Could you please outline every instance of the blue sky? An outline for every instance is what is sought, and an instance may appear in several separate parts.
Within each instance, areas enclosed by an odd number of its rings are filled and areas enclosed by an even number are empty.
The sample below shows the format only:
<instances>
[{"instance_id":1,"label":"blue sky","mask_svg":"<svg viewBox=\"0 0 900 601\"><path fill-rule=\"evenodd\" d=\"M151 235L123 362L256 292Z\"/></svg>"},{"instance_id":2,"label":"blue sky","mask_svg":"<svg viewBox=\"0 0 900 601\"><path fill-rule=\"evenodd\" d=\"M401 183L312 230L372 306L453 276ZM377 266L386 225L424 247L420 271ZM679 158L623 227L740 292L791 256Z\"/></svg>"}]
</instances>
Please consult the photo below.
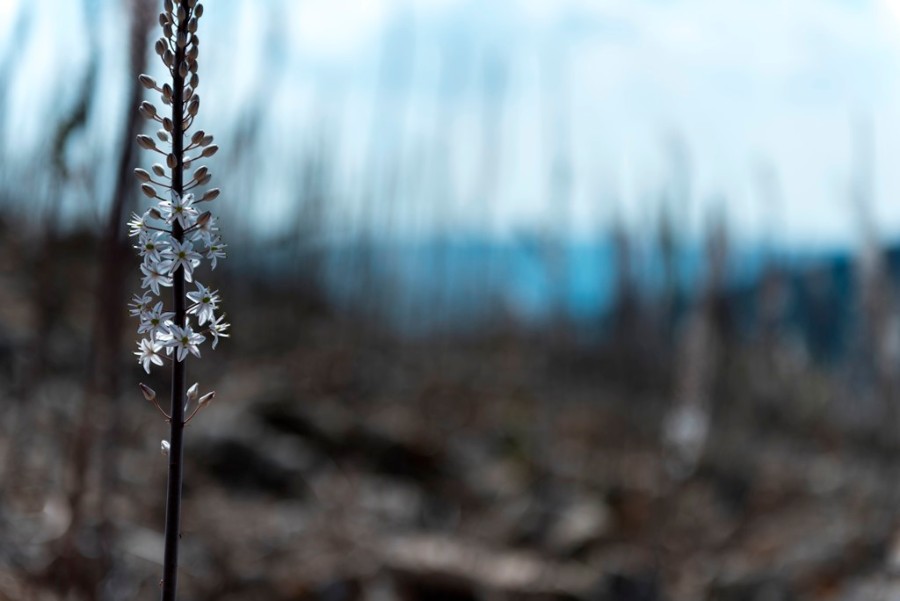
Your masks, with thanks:
<instances>
[{"instance_id":1,"label":"blue sky","mask_svg":"<svg viewBox=\"0 0 900 601\"><path fill-rule=\"evenodd\" d=\"M430 232L435 228L500 235L549 226L588 235L620 219L639 231L658 207L662 190L680 181L676 165L688 165L689 202L673 208L683 229L695 233L712 211L723 212L739 235L751 241L772 237L793 245L855 244L860 232L850 193L870 154L873 221L884 238L900 235L900 107L900 0L214 0L204 22L209 119L225 123L264 85L270 105L265 126L276 156L325 134L336 139L340 204L349 212L362 201L358 183L374 162L384 174L396 166L416 175L389 199L399 212L391 226L411 232ZM46 86L40 74L77 71L86 56L79 33L79 4L70 0L36 0L40 24L28 50L21 53L28 69L17 81L16 102L32 106ZM287 184L271 190L272 204L265 217L275 222L288 210ZM7 34L18 0L0 0L0 49ZM115 83L117 35L103 35L110 86ZM41 135L24 120L14 130L25 139ZM114 0L100 1L105 13L115 13ZM372 202L389 202L384 192L374 194ZM227 51L216 52L216 41L227 41ZM114 97L107 108L118 111Z\"/></svg>"}]
</instances>

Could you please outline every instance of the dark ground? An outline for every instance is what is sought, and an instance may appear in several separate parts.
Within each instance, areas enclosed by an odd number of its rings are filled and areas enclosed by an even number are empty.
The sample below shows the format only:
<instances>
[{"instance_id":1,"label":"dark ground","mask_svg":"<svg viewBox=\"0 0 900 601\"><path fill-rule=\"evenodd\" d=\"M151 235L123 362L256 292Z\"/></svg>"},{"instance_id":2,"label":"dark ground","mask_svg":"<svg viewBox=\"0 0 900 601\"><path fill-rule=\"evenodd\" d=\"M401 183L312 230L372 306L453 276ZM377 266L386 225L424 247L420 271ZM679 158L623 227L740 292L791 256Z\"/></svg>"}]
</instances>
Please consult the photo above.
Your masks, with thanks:
<instances>
[{"instance_id":1,"label":"dark ground","mask_svg":"<svg viewBox=\"0 0 900 601\"><path fill-rule=\"evenodd\" d=\"M789 350L745 343L706 347L715 367L706 402L695 405L712 418L698 458L665 441L664 427L691 388L680 352L653 351L624 339L603 344L574 343L562 324L542 333L506 326L483 336L444 335L407 341L373 327L371 315L336 315L306 290L274 286L225 269L219 277L234 336L189 365L189 379L218 392L214 405L188 427L181 583L183 600L476 600L525 599L639 601L842 599L863 601L900 598L900 548L896 543L898 453L872 423L873 392L848 386L839 368L826 369ZM0 374L5 411L0 434L0 599L153 599L160 575L166 463L158 449L169 428L136 389L139 380L166 391L164 369L148 378L131 359L132 322L121 336L120 394L85 393L83 381L91 324L94 241L68 236L40 247L7 227L0 241ZM87 438L90 461L82 484L72 475L79 441Z\"/></svg>"}]
</instances>

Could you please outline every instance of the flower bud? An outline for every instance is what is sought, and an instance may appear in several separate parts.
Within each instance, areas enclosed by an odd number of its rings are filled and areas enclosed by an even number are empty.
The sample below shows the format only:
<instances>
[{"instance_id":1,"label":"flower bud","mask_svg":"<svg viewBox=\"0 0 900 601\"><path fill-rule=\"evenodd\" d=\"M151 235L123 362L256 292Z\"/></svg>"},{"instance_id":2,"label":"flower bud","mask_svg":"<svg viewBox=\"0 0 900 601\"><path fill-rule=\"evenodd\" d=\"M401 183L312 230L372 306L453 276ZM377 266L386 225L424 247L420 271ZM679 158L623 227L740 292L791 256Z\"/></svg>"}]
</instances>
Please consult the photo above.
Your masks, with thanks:
<instances>
[{"instance_id":1,"label":"flower bud","mask_svg":"<svg viewBox=\"0 0 900 601\"><path fill-rule=\"evenodd\" d=\"M190 9L194 9L197 3L197 0L189 0L188 2L188 6Z\"/></svg>"},{"instance_id":2,"label":"flower bud","mask_svg":"<svg viewBox=\"0 0 900 601\"><path fill-rule=\"evenodd\" d=\"M154 207L149 210L149 215L153 218L158 220L162 220L163 219L163 215L161 213L157 208Z\"/></svg>"},{"instance_id":3,"label":"flower bud","mask_svg":"<svg viewBox=\"0 0 900 601\"><path fill-rule=\"evenodd\" d=\"M162 165L157 163L152 166L152 170L154 174L160 177L164 177L165 175L165 169Z\"/></svg>"},{"instance_id":4,"label":"flower bud","mask_svg":"<svg viewBox=\"0 0 900 601\"><path fill-rule=\"evenodd\" d=\"M164 36L168 39L172 38L173 31L173 27L171 23L166 23L163 27Z\"/></svg>"},{"instance_id":5,"label":"flower bud","mask_svg":"<svg viewBox=\"0 0 900 601\"><path fill-rule=\"evenodd\" d=\"M199 39L197 35L195 34L194 33L191 37L191 44L195 46L199 46Z\"/></svg>"},{"instance_id":6,"label":"flower bud","mask_svg":"<svg viewBox=\"0 0 900 601\"><path fill-rule=\"evenodd\" d=\"M149 89L154 89L157 87L156 82L151 76L145 74L141 74L138 79L140 83L144 88Z\"/></svg>"},{"instance_id":7,"label":"flower bud","mask_svg":"<svg viewBox=\"0 0 900 601\"><path fill-rule=\"evenodd\" d=\"M136 168L134 171L136 178L141 182L148 182L152 179L150 175L145 169Z\"/></svg>"},{"instance_id":8,"label":"flower bud","mask_svg":"<svg viewBox=\"0 0 900 601\"><path fill-rule=\"evenodd\" d=\"M184 88L183 99L185 101L189 101L194 94L194 90L189 85Z\"/></svg>"},{"instance_id":9,"label":"flower bud","mask_svg":"<svg viewBox=\"0 0 900 601\"><path fill-rule=\"evenodd\" d=\"M155 142L149 136L143 135L137 135L137 142L140 147L149 150L155 149L156 147Z\"/></svg>"},{"instance_id":10,"label":"flower bud","mask_svg":"<svg viewBox=\"0 0 900 601\"><path fill-rule=\"evenodd\" d=\"M170 153L167 156L167 164L170 169L175 169L177 165L177 160L174 154Z\"/></svg>"},{"instance_id":11,"label":"flower bud","mask_svg":"<svg viewBox=\"0 0 900 601\"><path fill-rule=\"evenodd\" d=\"M141 190L147 197L152 198L156 198L156 190L149 184L141 184Z\"/></svg>"},{"instance_id":12,"label":"flower bud","mask_svg":"<svg viewBox=\"0 0 900 601\"><path fill-rule=\"evenodd\" d=\"M186 395L188 401L194 401L198 399L199 393L199 384L200 383L196 382L187 390Z\"/></svg>"},{"instance_id":13,"label":"flower bud","mask_svg":"<svg viewBox=\"0 0 900 601\"><path fill-rule=\"evenodd\" d=\"M177 37L177 45L179 48L183 48L187 45L188 41L188 36L187 32L179 31Z\"/></svg>"},{"instance_id":14,"label":"flower bud","mask_svg":"<svg viewBox=\"0 0 900 601\"><path fill-rule=\"evenodd\" d=\"M179 67L179 75L181 78L185 78L189 72L187 63L182 61Z\"/></svg>"},{"instance_id":15,"label":"flower bud","mask_svg":"<svg viewBox=\"0 0 900 601\"><path fill-rule=\"evenodd\" d=\"M202 4L198 4L194 10L194 14L197 19L201 18L203 14L203 6Z\"/></svg>"},{"instance_id":16,"label":"flower bud","mask_svg":"<svg viewBox=\"0 0 900 601\"><path fill-rule=\"evenodd\" d=\"M193 175L193 180L198 181L204 177L208 174L208 167L202 166L196 170Z\"/></svg>"},{"instance_id":17,"label":"flower bud","mask_svg":"<svg viewBox=\"0 0 900 601\"><path fill-rule=\"evenodd\" d=\"M202 140L206 134L203 130L198 130L192 135L191 140L191 145L199 145Z\"/></svg>"},{"instance_id":18,"label":"flower bud","mask_svg":"<svg viewBox=\"0 0 900 601\"><path fill-rule=\"evenodd\" d=\"M197 30L197 22L196 18L191 18L188 23L188 31L191 33L195 33Z\"/></svg>"},{"instance_id":19,"label":"flower bud","mask_svg":"<svg viewBox=\"0 0 900 601\"><path fill-rule=\"evenodd\" d=\"M167 67L172 67L174 62L174 55L170 49L166 49L164 53L162 58L164 63Z\"/></svg>"},{"instance_id":20,"label":"flower bud","mask_svg":"<svg viewBox=\"0 0 900 601\"><path fill-rule=\"evenodd\" d=\"M196 116L199 111L200 101L199 96L194 96L188 106L188 112L191 117Z\"/></svg>"},{"instance_id":21,"label":"flower bud","mask_svg":"<svg viewBox=\"0 0 900 601\"><path fill-rule=\"evenodd\" d=\"M214 399L216 395L216 391L212 391L199 398L198 402L198 407L203 408L206 406Z\"/></svg>"},{"instance_id":22,"label":"flower bud","mask_svg":"<svg viewBox=\"0 0 900 601\"><path fill-rule=\"evenodd\" d=\"M196 223L197 227L202 227L206 225L211 219L212 215L210 211L203 211L198 218Z\"/></svg>"},{"instance_id":23,"label":"flower bud","mask_svg":"<svg viewBox=\"0 0 900 601\"><path fill-rule=\"evenodd\" d=\"M220 194L220 189L216 188L212 188L214 189L209 190L202 196L198 202L203 202L215 200Z\"/></svg>"},{"instance_id":24,"label":"flower bud","mask_svg":"<svg viewBox=\"0 0 900 601\"><path fill-rule=\"evenodd\" d=\"M204 136L203 140L201 142L201 146L205 146L204 147L208 146L213 142L214 138L212 135L206 135L208 136Z\"/></svg>"},{"instance_id":25,"label":"flower bud","mask_svg":"<svg viewBox=\"0 0 900 601\"><path fill-rule=\"evenodd\" d=\"M167 117L163 119L163 126L165 130L171 133L172 133L174 129L174 125L171 119Z\"/></svg>"},{"instance_id":26,"label":"flower bud","mask_svg":"<svg viewBox=\"0 0 900 601\"><path fill-rule=\"evenodd\" d=\"M156 116L157 112L156 108L150 103L145 101L140 104L139 109L140 114L147 119L152 119Z\"/></svg>"},{"instance_id":27,"label":"flower bud","mask_svg":"<svg viewBox=\"0 0 900 601\"><path fill-rule=\"evenodd\" d=\"M164 3L164 8L166 12L171 14L172 13L174 9L173 0L165 0Z\"/></svg>"},{"instance_id":28,"label":"flower bud","mask_svg":"<svg viewBox=\"0 0 900 601\"><path fill-rule=\"evenodd\" d=\"M164 457L169 455L170 447L170 443L166 440L162 440L161 443L160 447L161 453Z\"/></svg>"},{"instance_id":29,"label":"flower bud","mask_svg":"<svg viewBox=\"0 0 900 601\"><path fill-rule=\"evenodd\" d=\"M156 41L155 46L155 51L159 56L163 56L165 52L166 48L166 43L163 38Z\"/></svg>"},{"instance_id":30,"label":"flower bud","mask_svg":"<svg viewBox=\"0 0 900 601\"><path fill-rule=\"evenodd\" d=\"M185 9L181 6L179 6L177 12L178 23L183 23L186 18L186 13Z\"/></svg>"},{"instance_id":31,"label":"flower bud","mask_svg":"<svg viewBox=\"0 0 900 601\"><path fill-rule=\"evenodd\" d=\"M217 145L212 145L205 148L201 154L201 156L206 157L211 157L216 154L219 148Z\"/></svg>"},{"instance_id":32,"label":"flower bud","mask_svg":"<svg viewBox=\"0 0 900 601\"><path fill-rule=\"evenodd\" d=\"M192 161L190 158L185 158L182 165L184 169L188 169L191 167Z\"/></svg>"},{"instance_id":33,"label":"flower bud","mask_svg":"<svg viewBox=\"0 0 900 601\"><path fill-rule=\"evenodd\" d=\"M191 46L191 47L188 51L187 55L192 61L196 61L198 57L199 53L199 49L195 46Z\"/></svg>"},{"instance_id":34,"label":"flower bud","mask_svg":"<svg viewBox=\"0 0 900 601\"><path fill-rule=\"evenodd\" d=\"M203 186L207 184L211 181L212 175L208 173L207 173L198 180L197 183L199 186Z\"/></svg>"},{"instance_id":35,"label":"flower bud","mask_svg":"<svg viewBox=\"0 0 900 601\"><path fill-rule=\"evenodd\" d=\"M190 79L190 86L195 89L199 86L199 76L194 72L193 72Z\"/></svg>"},{"instance_id":36,"label":"flower bud","mask_svg":"<svg viewBox=\"0 0 900 601\"><path fill-rule=\"evenodd\" d=\"M145 399L149 402L154 401L156 397L156 393L153 389L146 385L140 382L139 387Z\"/></svg>"}]
</instances>

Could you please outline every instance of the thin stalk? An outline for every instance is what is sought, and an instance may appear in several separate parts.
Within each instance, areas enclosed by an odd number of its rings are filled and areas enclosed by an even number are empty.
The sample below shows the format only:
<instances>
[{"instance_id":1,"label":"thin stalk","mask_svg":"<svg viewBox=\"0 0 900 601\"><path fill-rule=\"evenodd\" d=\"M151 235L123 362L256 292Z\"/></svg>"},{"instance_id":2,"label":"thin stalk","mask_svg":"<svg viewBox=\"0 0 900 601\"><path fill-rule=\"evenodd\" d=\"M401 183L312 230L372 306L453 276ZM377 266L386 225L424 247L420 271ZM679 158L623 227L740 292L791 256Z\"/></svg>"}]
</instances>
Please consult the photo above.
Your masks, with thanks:
<instances>
[{"instance_id":1,"label":"thin stalk","mask_svg":"<svg viewBox=\"0 0 900 601\"><path fill-rule=\"evenodd\" d=\"M173 367L170 417L171 423L165 533L165 543L161 601L175 601L176 597L183 468L184 401L186 394L186 358L185 361L175 361ZM172 120L174 125L172 135L172 151L177 161L171 172L172 192L183 194L184 156L183 122L184 108L184 80L176 67L173 71ZM186 319L184 267L179 267L173 277L175 324L184 328ZM173 236L179 243L184 240L183 226L176 220L173 226ZM184 60L185 48L176 46L174 65L180 65ZM178 30L186 34L188 21L184 18L178 25ZM188 0L179 0L185 13L189 12Z\"/></svg>"}]
</instances>

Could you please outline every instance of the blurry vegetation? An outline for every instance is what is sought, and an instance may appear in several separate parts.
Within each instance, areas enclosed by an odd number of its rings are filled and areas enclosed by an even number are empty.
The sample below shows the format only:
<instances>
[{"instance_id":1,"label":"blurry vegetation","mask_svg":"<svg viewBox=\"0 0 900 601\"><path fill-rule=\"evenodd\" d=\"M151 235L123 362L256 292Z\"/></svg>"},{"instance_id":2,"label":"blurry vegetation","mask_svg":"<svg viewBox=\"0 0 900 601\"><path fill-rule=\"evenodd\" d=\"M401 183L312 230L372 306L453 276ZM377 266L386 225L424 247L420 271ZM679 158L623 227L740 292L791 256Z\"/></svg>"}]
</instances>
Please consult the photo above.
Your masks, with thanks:
<instances>
[{"instance_id":1,"label":"blurry vegetation","mask_svg":"<svg viewBox=\"0 0 900 601\"><path fill-rule=\"evenodd\" d=\"M392 222L407 211L436 222L458 200L448 173L454 152L448 137L390 158L371 148L365 181L344 183L334 164L339 142L328 119L293 154L269 152L260 138L269 108L260 94L231 122L231 155L215 159L228 180L220 205L232 255L215 271L215 284L229 298L235 337L188 376L215 383L221 399L192 433L185 520L184 595L191 599L581 599L616 600L871 599L897 593L896 490L900 332L896 300L900 250L881 246L868 201L865 149L852 196L864 242L860 252L788 260L773 244L749 251L730 240L727 212L709 216L700 241L681 227L692 203L691 161L684 141L669 141L674 176L648 205L640 232L617 225L590 242L572 242L567 155L562 151L547 157L554 221L504 242L459 236L438 226L428 241L392 241ZM140 370L131 357L134 335L122 325L129 289L119 259L130 256L122 214L137 202L122 176L130 172L136 86L123 90L130 110L120 119L115 169L71 157L105 155L83 131L98 127L96 59L78 81L75 103L61 103L46 117L47 145L35 156L0 164L0 388L5 408L1 434L0 599L138 599L155 595L161 556L162 498L145 490L161 490L166 471L157 449L165 429L136 393ZM294 213L277 236L263 235L242 216L267 206L251 182L254 173L288 176ZM485 100L479 200L467 207L490 222L501 146L495 126L505 110L496 93ZM573 307L576 272L587 256L602 293L591 310ZM92 205L102 219L61 221L60 198L75 188L80 205ZM766 212L778 209L776 165L760 170ZM0 59L0 110L17 65ZM131 42L141 49L146 15L132 11ZM28 35L30 9L25 3L13 36ZM523 310L521 288L540 298L538 311ZM397 202L400 188L415 191L416 207ZM130 70L140 71L142 54L132 51ZM270 42L277 53L279 29L273 22ZM487 69L503 82L501 60Z\"/></svg>"}]
</instances>

